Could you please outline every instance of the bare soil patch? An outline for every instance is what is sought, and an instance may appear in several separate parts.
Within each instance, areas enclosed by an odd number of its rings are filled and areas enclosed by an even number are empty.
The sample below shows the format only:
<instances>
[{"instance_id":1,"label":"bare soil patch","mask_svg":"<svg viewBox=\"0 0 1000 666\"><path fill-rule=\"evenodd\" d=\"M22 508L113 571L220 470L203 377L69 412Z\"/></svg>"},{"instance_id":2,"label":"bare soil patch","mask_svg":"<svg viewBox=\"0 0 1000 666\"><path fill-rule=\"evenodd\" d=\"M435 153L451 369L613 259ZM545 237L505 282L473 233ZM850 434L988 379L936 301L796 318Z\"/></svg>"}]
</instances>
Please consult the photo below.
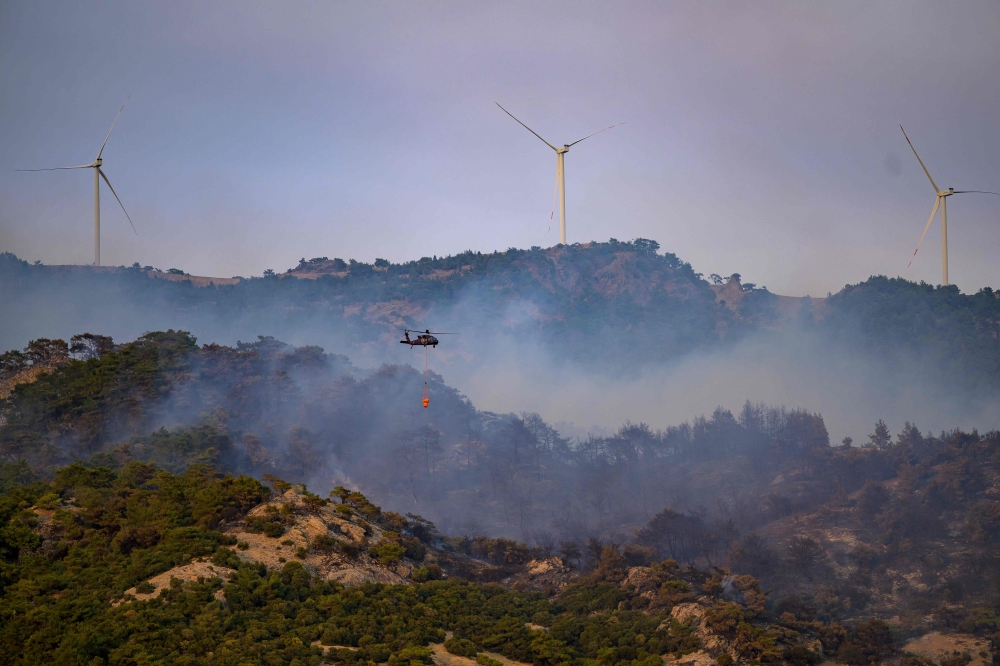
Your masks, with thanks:
<instances>
[{"instance_id":1,"label":"bare soil patch","mask_svg":"<svg viewBox=\"0 0 1000 666\"><path fill-rule=\"evenodd\" d=\"M988 655L990 651L988 640L969 634L942 634L938 632L931 632L919 638L909 641L902 650L940 662L942 658L968 653L972 658L968 666L984 666L987 662L980 652Z\"/></svg>"},{"instance_id":2,"label":"bare soil patch","mask_svg":"<svg viewBox=\"0 0 1000 666\"><path fill-rule=\"evenodd\" d=\"M187 564L176 567L149 579L149 583L155 588L151 593L138 593L135 587L126 590L125 595L131 595L138 601L151 599L159 595L161 590L170 587L172 579L177 579L184 583L215 578L225 579L233 570L226 567L217 566L203 560L195 560ZM221 595L217 593L216 598L222 600ZM112 605L117 605L123 602L119 600Z\"/></svg>"}]
</instances>

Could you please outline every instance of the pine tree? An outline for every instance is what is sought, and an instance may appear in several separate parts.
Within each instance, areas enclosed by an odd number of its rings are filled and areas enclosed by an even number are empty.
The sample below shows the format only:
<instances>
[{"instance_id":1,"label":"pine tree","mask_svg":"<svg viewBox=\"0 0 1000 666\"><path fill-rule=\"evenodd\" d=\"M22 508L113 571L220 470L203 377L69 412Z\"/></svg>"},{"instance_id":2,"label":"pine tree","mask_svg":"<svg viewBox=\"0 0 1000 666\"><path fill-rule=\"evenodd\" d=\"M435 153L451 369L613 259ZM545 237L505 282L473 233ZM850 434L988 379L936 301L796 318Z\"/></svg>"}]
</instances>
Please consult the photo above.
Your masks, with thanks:
<instances>
[{"instance_id":1,"label":"pine tree","mask_svg":"<svg viewBox=\"0 0 1000 666\"><path fill-rule=\"evenodd\" d=\"M881 451L889 450L891 442L891 436L888 428L882 419L879 419L875 426L875 432L869 435L869 446Z\"/></svg>"}]
</instances>

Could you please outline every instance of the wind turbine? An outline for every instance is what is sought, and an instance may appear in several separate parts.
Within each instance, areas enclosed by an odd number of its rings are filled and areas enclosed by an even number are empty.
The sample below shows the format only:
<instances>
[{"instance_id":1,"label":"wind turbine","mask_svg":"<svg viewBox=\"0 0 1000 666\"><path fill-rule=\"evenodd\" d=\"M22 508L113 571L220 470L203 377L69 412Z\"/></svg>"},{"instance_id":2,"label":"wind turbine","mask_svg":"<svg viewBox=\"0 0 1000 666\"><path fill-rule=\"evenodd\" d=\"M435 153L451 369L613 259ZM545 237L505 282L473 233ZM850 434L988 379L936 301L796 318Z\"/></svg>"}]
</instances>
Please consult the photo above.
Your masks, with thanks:
<instances>
[{"instance_id":1,"label":"wind turbine","mask_svg":"<svg viewBox=\"0 0 1000 666\"><path fill-rule=\"evenodd\" d=\"M560 203L560 244L566 245L565 194L565 180L564 157L571 147L584 140L609 129L626 123L621 123L607 127L584 137L578 140L559 148L551 144L515 117L497 102L499 107L513 119L555 151L557 156L557 166L554 197L554 201L558 192ZM553 200L553 213L555 206Z\"/></svg>"},{"instance_id":2,"label":"wind turbine","mask_svg":"<svg viewBox=\"0 0 1000 666\"><path fill-rule=\"evenodd\" d=\"M112 131L129 97L119 111L99 151L98 155L92 164L67 167L17 170L25 172L90 168L94 169L94 240L95 266L100 266L100 211L99 178L103 178L122 208L132 226L134 233L137 233L131 219L107 177L101 168L103 162L101 156Z\"/></svg>"},{"instance_id":3,"label":"wind turbine","mask_svg":"<svg viewBox=\"0 0 1000 666\"><path fill-rule=\"evenodd\" d=\"M936 196L935 203L927 223L908 266L912 263L940 205L942 212L942 256L943 286L949 286L948 265L947 222L947 197L957 194L970 193L986 193L1000 196L1000 193L987 191L962 191L951 188L944 190L939 189L909 139L901 125L900 125L905 137L913 152L935 190Z\"/></svg>"}]
</instances>

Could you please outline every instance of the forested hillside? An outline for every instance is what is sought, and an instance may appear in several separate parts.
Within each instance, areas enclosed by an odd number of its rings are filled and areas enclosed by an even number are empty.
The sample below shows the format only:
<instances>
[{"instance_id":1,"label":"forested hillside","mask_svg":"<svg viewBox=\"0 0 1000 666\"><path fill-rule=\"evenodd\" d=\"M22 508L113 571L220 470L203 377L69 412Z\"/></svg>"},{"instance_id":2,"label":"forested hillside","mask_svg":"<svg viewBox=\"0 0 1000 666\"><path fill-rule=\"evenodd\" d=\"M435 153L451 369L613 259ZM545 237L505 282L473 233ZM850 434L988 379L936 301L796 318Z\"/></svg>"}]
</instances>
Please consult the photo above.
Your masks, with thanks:
<instances>
[{"instance_id":1,"label":"forested hillside","mask_svg":"<svg viewBox=\"0 0 1000 666\"><path fill-rule=\"evenodd\" d=\"M990 571L987 559L942 565L973 536L990 549L1000 527L982 522L995 512L977 493L992 492L997 434L951 433L934 437L907 423L894 444L886 425L878 422L863 447L831 444L822 416L805 411L746 403L736 415L725 409L660 431L627 422L614 435L570 441L535 414L495 414L478 410L458 392L431 375L432 410L420 408L421 374L407 366L387 366L360 372L347 359L313 347L296 348L268 338L232 347L198 344L189 334L170 330L118 345L105 338L78 336L70 342L37 340L23 352L3 354L4 379L19 382L0 407L0 454L6 462L25 461L36 474L47 475L77 459L116 468L141 460L178 474L196 463L234 474L278 476L326 492L338 483L356 486L382 505L427 516L449 533L514 537L555 553L559 544L597 538L620 543L633 542L682 562L735 563L763 577L787 574L750 534L771 533L780 542L787 517L817 515L817 543L823 543L831 519L854 521L855 539L873 545L884 565L932 543L939 554L931 557L966 594L978 593L963 577L968 570ZM828 571L858 608L855 579L842 577L858 554L834 547L844 561ZM970 526L956 542L940 541L957 524ZM909 544L897 552L886 545L902 539Z\"/></svg>"},{"instance_id":2,"label":"forested hillside","mask_svg":"<svg viewBox=\"0 0 1000 666\"><path fill-rule=\"evenodd\" d=\"M51 482L11 481L12 466L0 465L7 486L0 491L0 664L303 664L418 666L435 663L498 666L500 658L537 666L604 664L608 666L659 666L665 660L689 656L698 663L769 662L815 665L825 654L857 666L897 653L901 644L884 622L870 620L848 625L773 612L759 583L751 576L680 566L673 560L635 566L612 547L604 548L585 574L539 592L471 582L446 574L432 561L463 559L463 540L443 537L424 521L416 524L369 503L358 493L339 488L332 503L302 489L282 510L260 512L273 490L247 477L232 478L196 465L180 476L132 462L119 471L76 464L59 471ZM230 534L233 529L251 529L280 549L284 522L316 521L315 512L332 507L340 522L359 529L357 546L323 529L286 561L271 567L253 559L255 549ZM367 583L351 587L317 574L314 563L376 558L389 565L405 554L392 540L407 544L405 556L421 566L411 568L410 580L393 585ZM506 560L508 569L526 571L559 561ZM273 515L259 529L257 515ZM288 484L272 478L279 493Z\"/></svg>"},{"instance_id":3,"label":"forested hillside","mask_svg":"<svg viewBox=\"0 0 1000 666\"><path fill-rule=\"evenodd\" d=\"M116 346L102 338L99 352L74 337L75 355L63 341L36 341L23 353L5 353L6 378L22 373L33 379L30 355L52 369L31 382L18 384L0 408L0 453L6 460L23 459L44 473L75 460L148 460L174 472L200 462L234 473L273 474L329 490L339 479L358 485L385 505L414 507L450 531L486 532L540 540L565 539L598 532L629 533L629 525L645 523L665 504L685 508L719 501L709 478L690 478L694 470L713 468L731 480L733 494L769 484L775 470L829 442L822 416L806 412L747 404L738 416L720 408L710 416L656 432L641 424L625 424L616 435L570 442L536 414L504 415L482 412L433 373L430 378L431 410L420 407L422 375L408 366L385 366L373 371L358 371L347 359L313 347L294 348L269 338L234 346L200 345L186 332L149 333L136 341ZM742 468L742 458L753 461L751 470Z\"/></svg>"},{"instance_id":4,"label":"forested hillside","mask_svg":"<svg viewBox=\"0 0 1000 666\"><path fill-rule=\"evenodd\" d=\"M928 632L960 633L986 653L1000 618L1000 434L957 431L932 435L908 423L896 437L879 421L865 441L831 444L822 415L747 402L736 414L725 409L661 430L627 422L613 435L568 441L536 415L484 413L432 374L432 410L419 407L422 376L407 365L360 371L347 358L266 338L232 347L199 344L189 333L166 330L123 344L92 334L32 341L24 350L0 355L6 397L0 405L0 490L3 494L3 600L7 646L31 634L36 655L83 655L125 664L136 655L208 655L227 635L226 664L266 651L316 664L324 652L309 641L347 646L325 657L348 663L370 658L429 660L425 646L449 630L472 644L454 650L489 651L541 665L594 658L603 643L584 638L607 629L607 616L638 628L609 664L686 651L804 664L835 654L841 663L862 664L888 658ZM409 558L393 570L427 581L437 576L422 557L432 546L449 582L422 582L421 602L394 587L367 588L364 599L386 595L398 609L412 602L435 607L438 619L414 634L370 628L361 633L332 610L342 603L364 616L351 594L331 582L348 566L358 569ZM213 557L221 578L171 586L137 616L107 604L146 579L201 557ZM485 593L457 579L479 580L476 567L447 565L448 558L480 558L511 586L543 593L504 592L504 608L467 626L452 618L471 615L461 598ZM547 644L531 627L497 635L486 630L508 615L544 628L560 643ZM282 491L305 480L320 496L302 490L286 511L252 475ZM247 630L273 610L278 598L291 615L264 633ZM317 517L322 519L353 535L352 542L316 536ZM244 567L232 552L283 564ZM344 509L321 508L328 489L334 494ZM184 631L137 632L154 623ZM221 622L225 629L205 629L206 613ZM70 618L82 607L94 623ZM337 555L337 566L318 563Z\"/></svg>"},{"instance_id":5,"label":"forested hillside","mask_svg":"<svg viewBox=\"0 0 1000 666\"><path fill-rule=\"evenodd\" d=\"M951 385L994 392L1000 387L1000 292L985 288L972 295L962 295L956 286L941 287L878 276L856 285L849 285L827 300L824 318L817 328L832 342L887 361L938 370L937 376Z\"/></svg>"},{"instance_id":6,"label":"forested hillside","mask_svg":"<svg viewBox=\"0 0 1000 666\"><path fill-rule=\"evenodd\" d=\"M537 545L508 540L444 536L422 517L384 511L354 490L337 487L328 500L268 475L269 487L249 478L224 475L197 464L179 476L133 460L118 469L75 463L42 482L23 464L0 463L0 664L63 663L360 664L438 664L496 666L500 657L535 665L659 666L665 658L701 663L869 664L952 665L987 663L1000 647L996 553L997 436L954 433L943 441L907 429L895 443L878 427L865 449L816 451L811 461L840 482L867 479L861 492L780 505L762 532L739 535L739 525L664 509L625 544L591 538L584 544ZM397 583L341 582L344 570L362 566L395 578ZM504 585L482 583L488 573Z\"/></svg>"}]
</instances>

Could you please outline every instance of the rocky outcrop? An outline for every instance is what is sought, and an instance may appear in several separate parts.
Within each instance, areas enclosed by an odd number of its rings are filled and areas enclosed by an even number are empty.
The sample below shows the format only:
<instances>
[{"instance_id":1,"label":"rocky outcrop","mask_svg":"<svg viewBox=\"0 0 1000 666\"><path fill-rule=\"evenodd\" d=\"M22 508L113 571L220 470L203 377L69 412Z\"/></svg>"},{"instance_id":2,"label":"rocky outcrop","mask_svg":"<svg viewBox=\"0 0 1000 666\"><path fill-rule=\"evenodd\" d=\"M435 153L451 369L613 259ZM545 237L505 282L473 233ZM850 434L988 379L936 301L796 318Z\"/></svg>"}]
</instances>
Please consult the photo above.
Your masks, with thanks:
<instances>
[{"instance_id":1,"label":"rocky outcrop","mask_svg":"<svg viewBox=\"0 0 1000 666\"><path fill-rule=\"evenodd\" d=\"M311 574L349 586L358 586L370 582L394 584L405 584L419 563L405 557L389 562L381 561L368 552L370 546L381 542L386 535L386 530L345 505L330 503L322 505L314 501L310 504L300 487L293 487L277 497L254 508L239 522L223 527L223 531L237 540L236 554L242 559L263 564L269 568L280 568L288 561L299 561ZM281 524L285 531L278 536L268 536L253 525L262 519Z\"/></svg>"},{"instance_id":2,"label":"rocky outcrop","mask_svg":"<svg viewBox=\"0 0 1000 666\"><path fill-rule=\"evenodd\" d=\"M515 589L527 589L550 592L559 592L579 576L579 572L566 565L560 557L550 557L542 559L533 559L524 566L524 570L504 580L503 583Z\"/></svg>"}]
</instances>

